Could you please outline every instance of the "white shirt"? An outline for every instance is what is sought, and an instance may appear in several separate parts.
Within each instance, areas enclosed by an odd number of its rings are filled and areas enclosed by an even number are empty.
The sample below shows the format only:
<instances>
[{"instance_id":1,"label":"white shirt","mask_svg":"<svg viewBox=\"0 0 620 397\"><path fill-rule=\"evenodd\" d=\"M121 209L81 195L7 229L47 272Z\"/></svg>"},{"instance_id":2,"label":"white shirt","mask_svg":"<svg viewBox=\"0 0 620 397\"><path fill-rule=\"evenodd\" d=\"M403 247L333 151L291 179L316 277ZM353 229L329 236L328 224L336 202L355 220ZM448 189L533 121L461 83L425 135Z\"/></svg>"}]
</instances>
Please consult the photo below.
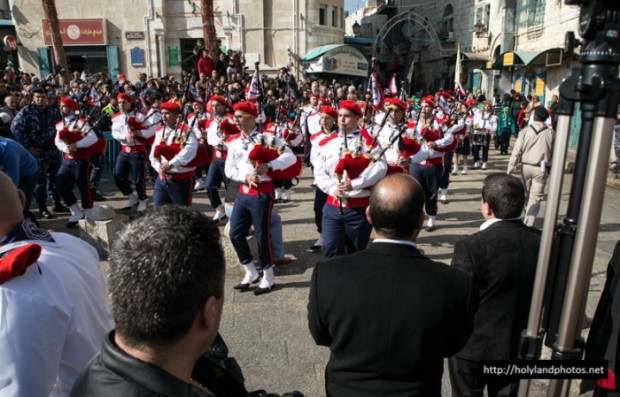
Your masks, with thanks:
<instances>
[{"instance_id":1,"label":"white shirt","mask_svg":"<svg viewBox=\"0 0 620 397\"><path fill-rule=\"evenodd\" d=\"M98 352L104 339L113 326L110 310L106 302L105 287L96 250L90 245L72 236L62 233L52 233L55 243L34 240L12 243L0 247L0 254L22 245L34 242L42 247L42 252L36 264L29 266L24 274L11 279L0 286L0 396L68 396L76 379L92 357Z\"/></svg>"},{"instance_id":2,"label":"white shirt","mask_svg":"<svg viewBox=\"0 0 620 397\"><path fill-rule=\"evenodd\" d=\"M506 220L517 220L521 218L515 218L501 219L495 218L489 219L483 223L480 227L480 229L481 231L486 229L495 223Z\"/></svg>"}]
</instances>

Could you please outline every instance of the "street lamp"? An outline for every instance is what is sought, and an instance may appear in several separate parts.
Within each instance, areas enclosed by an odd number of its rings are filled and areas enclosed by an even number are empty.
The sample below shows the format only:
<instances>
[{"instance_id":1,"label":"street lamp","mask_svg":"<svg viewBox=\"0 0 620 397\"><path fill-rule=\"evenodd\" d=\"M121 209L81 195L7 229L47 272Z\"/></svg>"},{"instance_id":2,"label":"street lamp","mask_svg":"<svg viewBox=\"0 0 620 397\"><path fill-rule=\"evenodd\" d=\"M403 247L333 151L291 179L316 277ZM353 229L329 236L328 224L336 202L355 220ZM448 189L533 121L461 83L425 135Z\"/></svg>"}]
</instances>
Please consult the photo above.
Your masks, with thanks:
<instances>
[{"instance_id":1,"label":"street lamp","mask_svg":"<svg viewBox=\"0 0 620 397\"><path fill-rule=\"evenodd\" d=\"M355 37L357 38L360 33L361 29L361 25L356 21L355 22L352 26L352 29Z\"/></svg>"}]
</instances>

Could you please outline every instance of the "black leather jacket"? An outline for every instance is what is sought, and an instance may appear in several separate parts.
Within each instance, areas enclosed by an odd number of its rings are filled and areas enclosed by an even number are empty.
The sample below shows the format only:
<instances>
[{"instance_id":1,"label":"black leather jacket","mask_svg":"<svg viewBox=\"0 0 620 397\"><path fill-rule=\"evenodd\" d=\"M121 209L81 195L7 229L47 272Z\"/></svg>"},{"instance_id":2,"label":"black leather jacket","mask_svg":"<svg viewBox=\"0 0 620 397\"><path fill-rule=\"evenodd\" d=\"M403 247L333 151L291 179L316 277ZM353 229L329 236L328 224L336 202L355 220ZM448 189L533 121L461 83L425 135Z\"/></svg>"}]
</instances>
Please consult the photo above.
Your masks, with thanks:
<instances>
[{"instance_id":1,"label":"black leather jacket","mask_svg":"<svg viewBox=\"0 0 620 397\"><path fill-rule=\"evenodd\" d=\"M93 358L86 369L77 380L69 396L73 397L114 396L132 397L153 396L188 397L200 397L211 396L198 388L179 379L156 366L139 360L126 354L113 344L113 332L108 335L103 344L101 352ZM219 366L215 363L205 358L201 358L195 365L192 377L196 380L206 386L213 392L215 397L225 396L244 397L248 394L244 387Z\"/></svg>"}]
</instances>

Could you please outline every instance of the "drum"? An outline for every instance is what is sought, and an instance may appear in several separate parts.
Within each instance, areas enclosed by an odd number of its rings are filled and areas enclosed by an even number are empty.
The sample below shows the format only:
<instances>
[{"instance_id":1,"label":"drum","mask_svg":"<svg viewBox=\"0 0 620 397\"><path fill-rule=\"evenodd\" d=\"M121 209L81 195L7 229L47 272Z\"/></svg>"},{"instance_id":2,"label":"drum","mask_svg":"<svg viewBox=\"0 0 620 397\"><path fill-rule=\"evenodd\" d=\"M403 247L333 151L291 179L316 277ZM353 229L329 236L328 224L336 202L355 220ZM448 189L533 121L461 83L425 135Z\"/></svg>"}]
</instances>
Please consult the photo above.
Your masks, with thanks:
<instances>
[{"instance_id":1,"label":"drum","mask_svg":"<svg viewBox=\"0 0 620 397\"><path fill-rule=\"evenodd\" d=\"M488 132L481 130L474 130L474 132L471 137L472 137L472 145L483 146L488 146L489 141L490 137Z\"/></svg>"}]
</instances>

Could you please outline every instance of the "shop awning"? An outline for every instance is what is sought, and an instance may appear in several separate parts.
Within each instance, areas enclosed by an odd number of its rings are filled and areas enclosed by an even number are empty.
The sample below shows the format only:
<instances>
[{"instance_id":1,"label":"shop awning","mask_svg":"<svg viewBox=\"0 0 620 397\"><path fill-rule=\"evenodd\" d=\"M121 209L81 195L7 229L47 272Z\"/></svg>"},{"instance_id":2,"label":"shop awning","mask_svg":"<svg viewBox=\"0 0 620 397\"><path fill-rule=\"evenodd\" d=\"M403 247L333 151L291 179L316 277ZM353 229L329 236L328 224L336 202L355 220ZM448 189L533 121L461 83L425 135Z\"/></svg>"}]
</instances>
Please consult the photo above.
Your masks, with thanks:
<instances>
[{"instance_id":1,"label":"shop awning","mask_svg":"<svg viewBox=\"0 0 620 397\"><path fill-rule=\"evenodd\" d=\"M333 44L315 48L301 58L304 73L318 74L321 73L337 74L363 77L367 77L369 68L369 62L365 55L358 49L352 45L342 44Z\"/></svg>"},{"instance_id":2,"label":"shop awning","mask_svg":"<svg viewBox=\"0 0 620 397\"><path fill-rule=\"evenodd\" d=\"M506 67L515 66L526 66L540 53L531 51L508 51L499 55L493 63L492 66L493 69L501 69Z\"/></svg>"},{"instance_id":3,"label":"shop awning","mask_svg":"<svg viewBox=\"0 0 620 397\"><path fill-rule=\"evenodd\" d=\"M480 63L482 64L487 62L490 60L488 55L484 53L461 52L461 63ZM448 61L448 64L453 65L456 63L457 54L453 54Z\"/></svg>"},{"instance_id":4,"label":"shop awning","mask_svg":"<svg viewBox=\"0 0 620 397\"><path fill-rule=\"evenodd\" d=\"M539 67L558 66L562 63L563 59L563 48L552 48L543 51L539 53L526 64L527 67Z\"/></svg>"}]
</instances>

